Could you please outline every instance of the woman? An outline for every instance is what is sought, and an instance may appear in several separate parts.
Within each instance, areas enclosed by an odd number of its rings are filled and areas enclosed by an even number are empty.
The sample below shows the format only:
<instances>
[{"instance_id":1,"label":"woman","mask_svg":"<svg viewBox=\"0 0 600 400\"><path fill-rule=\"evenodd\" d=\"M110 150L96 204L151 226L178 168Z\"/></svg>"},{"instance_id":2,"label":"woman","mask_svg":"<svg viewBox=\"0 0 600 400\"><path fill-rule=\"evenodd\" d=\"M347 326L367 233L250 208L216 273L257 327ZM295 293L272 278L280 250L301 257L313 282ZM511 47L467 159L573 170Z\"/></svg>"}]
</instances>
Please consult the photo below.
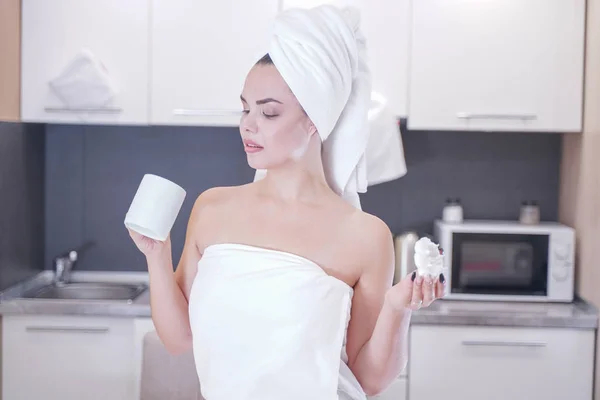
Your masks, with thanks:
<instances>
[{"instance_id":1,"label":"woman","mask_svg":"<svg viewBox=\"0 0 600 400\"><path fill-rule=\"evenodd\" d=\"M243 186L213 188L201 194L193 205L181 260L173 274L170 240L158 242L129 231L134 241L147 258L150 280L152 317L161 340L171 352L178 353L193 349L202 392L206 400L327 399L360 399L383 391L405 367L407 360L407 339L411 310L430 304L444 292L444 280L408 276L392 288L394 257L392 235L383 221L360 210L357 193L365 186L361 171L368 134L366 127L370 88L364 53L364 42L353 12L324 6L309 10L290 10L277 17L271 49L248 73L240 98L244 109L239 128L249 165L259 171L257 181Z\"/></svg>"}]
</instances>

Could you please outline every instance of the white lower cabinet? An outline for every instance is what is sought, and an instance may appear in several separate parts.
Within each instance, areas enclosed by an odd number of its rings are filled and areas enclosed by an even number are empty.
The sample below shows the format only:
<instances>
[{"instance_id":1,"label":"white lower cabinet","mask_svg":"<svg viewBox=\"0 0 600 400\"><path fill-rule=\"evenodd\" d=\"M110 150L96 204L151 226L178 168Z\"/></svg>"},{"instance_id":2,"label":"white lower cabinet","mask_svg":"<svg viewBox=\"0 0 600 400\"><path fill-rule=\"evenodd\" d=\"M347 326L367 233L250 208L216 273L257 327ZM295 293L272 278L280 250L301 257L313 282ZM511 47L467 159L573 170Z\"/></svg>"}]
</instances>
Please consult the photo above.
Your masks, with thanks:
<instances>
[{"instance_id":1,"label":"white lower cabinet","mask_svg":"<svg viewBox=\"0 0 600 400\"><path fill-rule=\"evenodd\" d=\"M133 395L132 375L133 365L133 355L131 341L133 334L133 324L130 318L109 318L74 316L4 316L2 322L2 400L31 400L35 399L58 400L131 400Z\"/></svg>"},{"instance_id":2,"label":"white lower cabinet","mask_svg":"<svg viewBox=\"0 0 600 400\"><path fill-rule=\"evenodd\" d=\"M447 400L498 400L569 399L592 400L593 383L595 336L593 330L558 329L542 328L469 327L417 325L411 328L408 396L410 400L429 400L439 398Z\"/></svg>"},{"instance_id":3,"label":"white lower cabinet","mask_svg":"<svg viewBox=\"0 0 600 400\"><path fill-rule=\"evenodd\" d=\"M2 400L25 400L36 399L57 400L139 400L144 335L155 328L151 318L115 318L72 316L50 316L28 315L26 316L4 316L2 322Z\"/></svg>"},{"instance_id":4,"label":"white lower cabinet","mask_svg":"<svg viewBox=\"0 0 600 400\"><path fill-rule=\"evenodd\" d=\"M408 373L404 372L381 394L369 397L369 400L428 400L438 398L449 400L492 400L567 399L592 400L595 342L594 330L418 325L413 325L411 329ZM2 317L2 400L30 400L34 399L57 400L139 400L144 335L155 328L150 318L24 315Z\"/></svg>"}]
</instances>

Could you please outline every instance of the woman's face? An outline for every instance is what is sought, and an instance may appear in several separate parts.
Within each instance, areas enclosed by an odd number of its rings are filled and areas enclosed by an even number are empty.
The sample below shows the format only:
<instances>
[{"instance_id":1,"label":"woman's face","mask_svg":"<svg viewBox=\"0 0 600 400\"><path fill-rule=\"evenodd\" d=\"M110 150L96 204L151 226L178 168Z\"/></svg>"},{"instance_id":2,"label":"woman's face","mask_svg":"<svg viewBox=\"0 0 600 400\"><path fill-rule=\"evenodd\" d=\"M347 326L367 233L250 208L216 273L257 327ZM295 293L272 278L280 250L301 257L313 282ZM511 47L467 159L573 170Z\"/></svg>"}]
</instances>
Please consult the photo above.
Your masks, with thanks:
<instances>
[{"instance_id":1,"label":"woman's face","mask_svg":"<svg viewBox=\"0 0 600 400\"><path fill-rule=\"evenodd\" d=\"M292 161L297 160L303 156L307 148L311 136L316 133L316 129L273 64L257 64L250 71L246 79L241 96L243 111L240 123L240 131L249 164L253 169L266 169L278 167Z\"/></svg>"}]
</instances>

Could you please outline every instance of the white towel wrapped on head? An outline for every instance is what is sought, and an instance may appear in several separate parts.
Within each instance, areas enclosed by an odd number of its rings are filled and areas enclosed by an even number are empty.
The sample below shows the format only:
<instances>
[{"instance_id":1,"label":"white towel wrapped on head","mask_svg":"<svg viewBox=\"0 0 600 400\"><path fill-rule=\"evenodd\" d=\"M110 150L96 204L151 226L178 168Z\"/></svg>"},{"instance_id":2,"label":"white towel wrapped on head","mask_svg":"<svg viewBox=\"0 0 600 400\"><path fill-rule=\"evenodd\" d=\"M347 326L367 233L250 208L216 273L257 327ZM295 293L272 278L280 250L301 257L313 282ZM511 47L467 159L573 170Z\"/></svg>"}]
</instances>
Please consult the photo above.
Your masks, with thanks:
<instances>
[{"instance_id":1,"label":"white towel wrapped on head","mask_svg":"<svg viewBox=\"0 0 600 400\"><path fill-rule=\"evenodd\" d=\"M342 9L329 5L324 5L309 9L289 9L277 16L273 28L273 34L268 52L275 66L317 129L323 143L323 161L327 181L333 190L356 207L361 208L358 193L367 192L367 177L365 153L369 137L368 112L371 101L371 79L366 57L366 41L360 29L360 16L358 10L351 8ZM265 171L257 171L255 180L264 176Z\"/></svg>"}]
</instances>

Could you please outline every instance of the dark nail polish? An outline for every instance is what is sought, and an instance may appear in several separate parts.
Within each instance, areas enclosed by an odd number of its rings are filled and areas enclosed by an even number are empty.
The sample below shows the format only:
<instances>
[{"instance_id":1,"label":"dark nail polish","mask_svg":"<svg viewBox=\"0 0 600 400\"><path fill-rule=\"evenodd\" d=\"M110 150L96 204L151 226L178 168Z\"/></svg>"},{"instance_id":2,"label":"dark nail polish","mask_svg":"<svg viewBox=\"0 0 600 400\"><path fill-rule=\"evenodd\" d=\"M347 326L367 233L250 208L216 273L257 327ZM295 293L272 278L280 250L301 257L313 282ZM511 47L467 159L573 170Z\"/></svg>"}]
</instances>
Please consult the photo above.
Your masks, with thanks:
<instances>
[{"instance_id":1,"label":"dark nail polish","mask_svg":"<svg viewBox=\"0 0 600 400\"><path fill-rule=\"evenodd\" d=\"M411 280L412 281L414 282L416 277L416 271L415 271L412 273Z\"/></svg>"},{"instance_id":2,"label":"dark nail polish","mask_svg":"<svg viewBox=\"0 0 600 400\"><path fill-rule=\"evenodd\" d=\"M445 282L445 278L443 273L441 273L439 277L439 279L440 283L444 283Z\"/></svg>"}]
</instances>

